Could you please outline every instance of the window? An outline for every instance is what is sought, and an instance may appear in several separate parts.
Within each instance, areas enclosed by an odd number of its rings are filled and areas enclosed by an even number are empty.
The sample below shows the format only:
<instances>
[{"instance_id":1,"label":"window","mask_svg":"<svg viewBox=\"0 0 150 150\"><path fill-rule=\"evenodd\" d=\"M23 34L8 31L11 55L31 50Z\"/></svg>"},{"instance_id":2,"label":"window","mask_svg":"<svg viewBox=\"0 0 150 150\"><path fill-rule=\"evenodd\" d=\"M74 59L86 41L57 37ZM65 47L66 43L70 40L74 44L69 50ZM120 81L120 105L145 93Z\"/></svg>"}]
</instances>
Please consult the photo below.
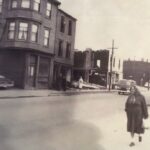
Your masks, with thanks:
<instances>
[{"instance_id":1,"label":"window","mask_svg":"<svg viewBox=\"0 0 150 150\"><path fill-rule=\"evenodd\" d=\"M72 21L70 19L68 26L68 35L72 35Z\"/></svg>"},{"instance_id":2,"label":"window","mask_svg":"<svg viewBox=\"0 0 150 150\"><path fill-rule=\"evenodd\" d=\"M69 43L67 43L66 48L66 58L70 58L71 48L71 44Z\"/></svg>"},{"instance_id":3,"label":"window","mask_svg":"<svg viewBox=\"0 0 150 150\"><path fill-rule=\"evenodd\" d=\"M33 10L38 11L40 10L40 0L34 0L33 3Z\"/></svg>"},{"instance_id":4,"label":"window","mask_svg":"<svg viewBox=\"0 0 150 150\"><path fill-rule=\"evenodd\" d=\"M20 22L19 25L19 30L18 39L23 40L27 40L28 30L28 23Z\"/></svg>"},{"instance_id":5,"label":"window","mask_svg":"<svg viewBox=\"0 0 150 150\"><path fill-rule=\"evenodd\" d=\"M48 46L49 44L49 39L50 33L48 29L45 29L44 34L44 46Z\"/></svg>"},{"instance_id":6,"label":"window","mask_svg":"<svg viewBox=\"0 0 150 150\"><path fill-rule=\"evenodd\" d=\"M17 8L17 0L12 0L12 4L11 7L13 8Z\"/></svg>"},{"instance_id":7,"label":"window","mask_svg":"<svg viewBox=\"0 0 150 150\"><path fill-rule=\"evenodd\" d=\"M33 24L31 28L31 41L33 42L37 42L38 30L38 26L34 24Z\"/></svg>"},{"instance_id":8,"label":"window","mask_svg":"<svg viewBox=\"0 0 150 150\"><path fill-rule=\"evenodd\" d=\"M30 0L22 0L21 7L24 8L30 8Z\"/></svg>"},{"instance_id":9,"label":"window","mask_svg":"<svg viewBox=\"0 0 150 150\"><path fill-rule=\"evenodd\" d=\"M9 23L8 34L8 39L11 39L9 40L14 39L15 33L15 22L11 22Z\"/></svg>"},{"instance_id":10,"label":"window","mask_svg":"<svg viewBox=\"0 0 150 150\"><path fill-rule=\"evenodd\" d=\"M97 67L100 68L101 66L101 60L97 60Z\"/></svg>"},{"instance_id":11,"label":"window","mask_svg":"<svg viewBox=\"0 0 150 150\"><path fill-rule=\"evenodd\" d=\"M58 52L58 56L60 56L60 58L63 54L63 41L61 39L59 42Z\"/></svg>"},{"instance_id":12,"label":"window","mask_svg":"<svg viewBox=\"0 0 150 150\"><path fill-rule=\"evenodd\" d=\"M2 11L2 6L3 0L0 0L0 14Z\"/></svg>"},{"instance_id":13,"label":"window","mask_svg":"<svg viewBox=\"0 0 150 150\"><path fill-rule=\"evenodd\" d=\"M65 20L64 16L61 16L61 22L60 31L64 33L65 29Z\"/></svg>"},{"instance_id":14,"label":"window","mask_svg":"<svg viewBox=\"0 0 150 150\"><path fill-rule=\"evenodd\" d=\"M49 2L47 2L46 15L48 17L50 17L51 13L51 3Z\"/></svg>"}]
</instances>

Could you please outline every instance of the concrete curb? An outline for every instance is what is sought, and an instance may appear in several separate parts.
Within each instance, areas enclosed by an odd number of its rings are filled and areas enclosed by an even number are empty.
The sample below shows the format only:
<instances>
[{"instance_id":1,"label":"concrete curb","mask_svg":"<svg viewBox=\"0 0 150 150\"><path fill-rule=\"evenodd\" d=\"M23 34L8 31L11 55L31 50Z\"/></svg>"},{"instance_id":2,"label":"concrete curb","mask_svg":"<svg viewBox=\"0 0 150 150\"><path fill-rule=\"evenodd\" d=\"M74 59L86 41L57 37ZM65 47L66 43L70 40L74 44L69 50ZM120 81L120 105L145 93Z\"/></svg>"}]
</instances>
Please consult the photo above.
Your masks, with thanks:
<instances>
[{"instance_id":1,"label":"concrete curb","mask_svg":"<svg viewBox=\"0 0 150 150\"><path fill-rule=\"evenodd\" d=\"M113 91L103 90L80 90L82 91L78 90L80 91L66 91L54 92L46 94L42 95L44 94L39 95L37 94L25 95L21 94L23 95L14 96L16 95L11 96L13 95L7 96L0 96L0 99L6 99L21 98L30 98L39 97L43 97L58 96L66 96L77 95L86 94L90 94L105 93L113 93L117 91L111 90Z\"/></svg>"}]
</instances>

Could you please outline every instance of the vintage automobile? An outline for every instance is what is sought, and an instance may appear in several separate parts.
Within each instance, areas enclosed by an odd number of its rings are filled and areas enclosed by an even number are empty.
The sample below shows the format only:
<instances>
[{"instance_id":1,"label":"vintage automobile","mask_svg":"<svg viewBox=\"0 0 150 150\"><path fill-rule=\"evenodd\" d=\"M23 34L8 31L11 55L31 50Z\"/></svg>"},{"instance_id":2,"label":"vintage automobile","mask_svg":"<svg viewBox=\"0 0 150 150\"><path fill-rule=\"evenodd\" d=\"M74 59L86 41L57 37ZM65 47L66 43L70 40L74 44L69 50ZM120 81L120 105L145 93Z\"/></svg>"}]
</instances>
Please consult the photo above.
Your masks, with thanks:
<instances>
[{"instance_id":1,"label":"vintage automobile","mask_svg":"<svg viewBox=\"0 0 150 150\"><path fill-rule=\"evenodd\" d=\"M130 90L131 86L132 86L136 85L136 81L132 80L123 79L119 81L118 84L118 94L130 94Z\"/></svg>"},{"instance_id":2,"label":"vintage automobile","mask_svg":"<svg viewBox=\"0 0 150 150\"><path fill-rule=\"evenodd\" d=\"M11 80L2 75L0 75L0 88L7 88L14 87L14 81Z\"/></svg>"}]
</instances>

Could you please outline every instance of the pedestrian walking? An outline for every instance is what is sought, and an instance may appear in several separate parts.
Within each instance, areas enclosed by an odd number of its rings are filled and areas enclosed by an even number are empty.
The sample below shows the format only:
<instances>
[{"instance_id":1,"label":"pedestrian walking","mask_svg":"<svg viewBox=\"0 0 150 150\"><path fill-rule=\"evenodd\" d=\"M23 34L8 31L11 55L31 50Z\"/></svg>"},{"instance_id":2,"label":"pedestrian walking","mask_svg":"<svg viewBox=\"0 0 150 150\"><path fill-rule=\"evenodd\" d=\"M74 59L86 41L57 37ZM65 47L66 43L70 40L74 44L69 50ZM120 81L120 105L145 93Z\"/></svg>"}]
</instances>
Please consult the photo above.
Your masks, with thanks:
<instances>
[{"instance_id":1,"label":"pedestrian walking","mask_svg":"<svg viewBox=\"0 0 150 150\"><path fill-rule=\"evenodd\" d=\"M82 89L83 85L83 79L81 75L78 82L79 82L79 89Z\"/></svg>"},{"instance_id":2,"label":"pedestrian walking","mask_svg":"<svg viewBox=\"0 0 150 150\"><path fill-rule=\"evenodd\" d=\"M127 116L127 131L130 132L132 141L131 142L129 146L133 146L135 145L134 140L134 135L135 133L138 134L138 138L140 143L142 140L142 136L140 135L144 133L143 119L147 119L148 117L148 112L146 103L145 98L140 92L137 88L136 86L132 86L130 90L131 92L131 93L127 99L127 100L125 104L125 109Z\"/></svg>"}]
</instances>

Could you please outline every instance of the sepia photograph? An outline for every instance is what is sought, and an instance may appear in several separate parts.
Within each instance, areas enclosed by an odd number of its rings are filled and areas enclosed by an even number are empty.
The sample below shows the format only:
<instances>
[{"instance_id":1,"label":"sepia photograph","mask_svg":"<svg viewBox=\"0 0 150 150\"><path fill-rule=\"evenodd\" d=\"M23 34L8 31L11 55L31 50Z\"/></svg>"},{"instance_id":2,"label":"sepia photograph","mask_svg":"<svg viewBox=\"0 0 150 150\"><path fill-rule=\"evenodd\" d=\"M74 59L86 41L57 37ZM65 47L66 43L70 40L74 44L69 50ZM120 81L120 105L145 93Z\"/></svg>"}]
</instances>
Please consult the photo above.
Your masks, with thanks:
<instances>
[{"instance_id":1,"label":"sepia photograph","mask_svg":"<svg viewBox=\"0 0 150 150\"><path fill-rule=\"evenodd\" d=\"M0 150L131 150L150 150L150 120L149 116L150 112L150 8L150 0L144 0L73 0L0 0Z\"/></svg>"}]
</instances>

